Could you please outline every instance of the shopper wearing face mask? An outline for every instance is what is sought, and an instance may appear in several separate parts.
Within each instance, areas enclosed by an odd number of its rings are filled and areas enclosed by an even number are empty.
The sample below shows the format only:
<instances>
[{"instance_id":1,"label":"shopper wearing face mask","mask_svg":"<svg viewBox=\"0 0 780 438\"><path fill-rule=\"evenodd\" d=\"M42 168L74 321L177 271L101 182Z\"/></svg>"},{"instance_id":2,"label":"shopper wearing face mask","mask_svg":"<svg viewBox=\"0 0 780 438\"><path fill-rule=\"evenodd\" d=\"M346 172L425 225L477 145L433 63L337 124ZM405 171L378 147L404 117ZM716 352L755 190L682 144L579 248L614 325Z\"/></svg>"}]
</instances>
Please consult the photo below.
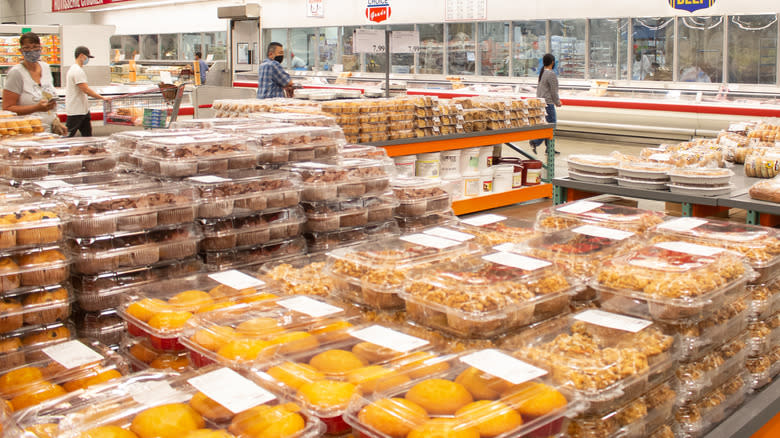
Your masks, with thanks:
<instances>
[{"instance_id":1,"label":"shopper wearing face mask","mask_svg":"<svg viewBox=\"0 0 780 438\"><path fill-rule=\"evenodd\" d=\"M267 57L264 62L260 65L258 73L258 85L257 98L261 99L268 98L284 98L286 90L291 96L293 84L288 73L283 68L281 64L284 59L284 50L282 44L275 42L271 42L268 47L267 53Z\"/></svg>"},{"instance_id":2,"label":"shopper wearing face mask","mask_svg":"<svg viewBox=\"0 0 780 438\"><path fill-rule=\"evenodd\" d=\"M24 57L21 63L12 67L8 72L2 96L2 110L11 111L19 115L31 115L40 116L47 131L62 135L66 132L65 128L59 121L56 114L56 91L53 85L52 75L48 64L40 60L41 56L41 42L37 34L29 32L20 36L19 40L21 53Z\"/></svg>"},{"instance_id":3,"label":"shopper wearing face mask","mask_svg":"<svg viewBox=\"0 0 780 438\"><path fill-rule=\"evenodd\" d=\"M93 57L87 47L81 45L75 49L75 63L69 68L66 79L66 108L67 116L66 125L69 137L73 137L78 130L82 136L92 136L91 117L89 108L88 96L101 100L107 99L90 88L87 83L87 76L83 69Z\"/></svg>"}]
</instances>

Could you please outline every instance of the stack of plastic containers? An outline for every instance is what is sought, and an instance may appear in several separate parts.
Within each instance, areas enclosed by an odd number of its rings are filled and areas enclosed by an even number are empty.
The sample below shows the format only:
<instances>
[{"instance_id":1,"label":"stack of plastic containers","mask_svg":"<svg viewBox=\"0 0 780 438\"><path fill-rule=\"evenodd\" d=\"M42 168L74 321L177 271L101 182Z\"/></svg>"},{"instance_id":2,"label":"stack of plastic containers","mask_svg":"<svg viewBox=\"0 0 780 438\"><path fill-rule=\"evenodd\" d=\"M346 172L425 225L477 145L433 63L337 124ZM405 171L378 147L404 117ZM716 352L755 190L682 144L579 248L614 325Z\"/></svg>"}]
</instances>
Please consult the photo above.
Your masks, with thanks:
<instances>
[{"instance_id":1,"label":"stack of plastic containers","mask_svg":"<svg viewBox=\"0 0 780 438\"><path fill-rule=\"evenodd\" d=\"M57 195L66 205L70 220L64 231L66 237L65 246L73 262L71 280L80 309L86 312L79 315L78 325L83 336L89 335L114 346L124 328L112 312L120 303L127 287L176 277L200 270L202 265L197 257L201 234L195 227L194 220L198 208L197 199L192 188L180 183L159 183L136 178L130 179L120 178L112 182L92 185L76 185L61 190Z\"/></svg>"},{"instance_id":2,"label":"stack of plastic containers","mask_svg":"<svg viewBox=\"0 0 780 438\"><path fill-rule=\"evenodd\" d=\"M287 169L301 178L303 188L301 204L306 216L304 234L310 252L320 252L351 244L397 235L399 231L393 218L398 203L388 191L393 171L393 164L387 160L379 160L355 158L344 158L317 162L306 162L290 164Z\"/></svg>"},{"instance_id":3,"label":"stack of plastic containers","mask_svg":"<svg viewBox=\"0 0 780 438\"><path fill-rule=\"evenodd\" d=\"M440 180L435 180L424 178L397 178L392 183L392 191L399 204L394 216L402 233L414 233L428 227L449 223L456 220L451 208L451 194L447 191L444 183Z\"/></svg>"},{"instance_id":4,"label":"stack of plastic containers","mask_svg":"<svg viewBox=\"0 0 780 438\"><path fill-rule=\"evenodd\" d=\"M519 244L531 239L540 235L534 228L534 223L526 220L511 218L495 214L483 214L469 217L461 221L447 225L450 227L476 236L476 242L486 247L494 247L505 244ZM502 247L494 249L501 249Z\"/></svg>"},{"instance_id":5,"label":"stack of plastic containers","mask_svg":"<svg viewBox=\"0 0 780 438\"><path fill-rule=\"evenodd\" d=\"M15 368L32 359L37 349L65 340L75 335L70 324L71 306L73 298L69 282L70 260L63 248L64 231L68 223L68 215L62 205L50 200L36 200L23 193L10 189L4 190L0 214L0 315L0 369Z\"/></svg>"},{"instance_id":6,"label":"stack of plastic containers","mask_svg":"<svg viewBox=\"0 0 780 438\"><path fill-rule=\"evenodd\" d=\"M667 334L679 334L680 347L679 363L676 369L676 387L677 393L675 434L684 437L700 437L741 404L750 388L750 381L745 366L749 351L749 333L745 330L748 311L746 284L755 278L755 273L740 254L715 247L669 239L648 244L604 262L593 285L599 291L602 308L652 320L663 326ZM669 230L668 223L657 228Z\"/></svg>"}]
</instances>

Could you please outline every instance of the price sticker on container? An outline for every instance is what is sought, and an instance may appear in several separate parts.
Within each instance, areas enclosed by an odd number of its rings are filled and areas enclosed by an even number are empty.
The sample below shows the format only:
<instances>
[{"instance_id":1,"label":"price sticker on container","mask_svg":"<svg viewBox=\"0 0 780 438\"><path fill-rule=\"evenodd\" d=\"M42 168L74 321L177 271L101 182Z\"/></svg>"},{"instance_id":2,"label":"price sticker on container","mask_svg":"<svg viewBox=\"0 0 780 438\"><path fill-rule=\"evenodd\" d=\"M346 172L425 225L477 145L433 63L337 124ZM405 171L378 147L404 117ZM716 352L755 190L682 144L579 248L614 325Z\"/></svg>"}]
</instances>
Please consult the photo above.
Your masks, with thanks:
<instances>
[{"instance_id":1,"label":"price sticker on container","mask_svg":"<svg viewBox=\"0 0 780 438\"><path fill-rule=\"evenodd\" d=\"M616 314L600 310L593 309L584 311L574 316L574 319L591 324L614 329L636 333L646 328L652 324L652 321Z\"/></svg>"},{"instance_id":2,"label":"price sticker on container","mask_svg":"<svg viewBox=\"0 0 780 438\"><path fill-rule=\"evenodd\" d=\"M227 368L223 368L189 379L188 383L219 404L236 414L266 403L275 400L276 396L259 386L255 383L232 370Z\"/></svg>"},{"instance_id":3,"label":"price sticker on container","mask_svg":"<svg viewBox=\"0 0 780 438\"><path fill-rule=\"evenodd\" d=\"M546 375L547 371L531 365L494 349L486 349L464 356L459 360L469 365L491 375L507 381L513 384L520 384Z\"/></svg>"},{"instance_id":4,"label":"price sticker on container","mask_svg":"<svg viewBox=\"0 0 780 438\"><path fill-rule=\"evenodd\" d=\"M205 176L192 177L188 179L195 182L204 183L219 183L232 181L231 179L227 178L220 177L216 176L209 175Z\"/></svg>"},{"instance_id":5,"label":"price sticker on container","mask_svg":"<svg viewBox=\"0 0 780 438\"><path fill-rule=\"evenodd\" d=\"M509 242L505 243L504 243L494 246L492 249L499 252L514 252L518 249L517 248L516 244Z\"/></svg>"},{"instance_id":6,"label":"price sticker on container","mask_svg":"<svg viewBox=\"0 0 780 438\"><path fill-rule=\"evenodd\" d=\"M578 201L558 208L557 211L565 213L576 214L582 214L600 207L603 206L603 203L594 202L590 201Z\"/></svg>"},{"instance_id":7,"label":"price sticker on container","mask_svg":"<svg viewBox=\"0 0 780 438\"><path fill-rule=\"evenodd\" d=\"M462 222L468 225L480 227L504 221L508 218L500 215L492 214L483 214L463 220Z\"/></svg>"},{"instance_id":8,"label":"price sticker on container","mask_svg":"<svg viewBox=\"0 0 780 438\"><path fill-rule=\"evenodd\" d=\"M665 222L657 227L660 229L663 229L673 231L683 232L692 230L709 222L703 219L689 217L684 217L682 218L675 219Z\"/></svg>"},{"instance_id":9,"label":"price sticker on container","mask_svg":"<svg viewBox=\"0 0 780 438\"><path fill-rule=\"evenodd\" d=\"M213 274L209 274L209 278L219 283L237 290L252 288L256 288L264 286L265 282L261 280L236 270L227 271Z\"/></svg>"},{"instance_id":10,"label":"price sticker on container","mask_svg":"<svg viewBox=\"0 0 780 438\"><path fill-rule=\"evenodd\" d=\"M418 338L381 326L375 325L352 332L350 335L356 338L398 352L408 352L429 345L428 341Z\"/></svg>"},{"instance_id":11,"label":"price sticker on container","mask_svg":"<svg viewBox=\"0 0 780 438\"><path fill-rule=\"evenodd\" d=\"M484 256L482 258L487 261L498 264L527 271L533 271L551 266L552 264L549 262L517 254L506 252L500 252Z\"/></svg>"},{"instance_id":12,"label":"price sticker on container","mask_svg":"<svg viewBox=\"0 0 780 438\"><path fill-rule=\"evenodd\" d=\"M322 317L338 313L343 312L343 309L305 296L298 296L278 301L277 304L290 310L308 315L315 318Z\"/></svg>"},{"instance_id":13,"label":"price sticker on container","mask_svg":"<svg viewBox=\"0 0 780 438\"><path fill-rule=\"evenodd\" d=\"M465 242L469 240L474 239L476 236L466 233L461 232L451 229L443 227L436 227L423 231L423 233L426 234L460 242Z\"/></svg>"},{"instance_id":14,"label":"price sticker on container","mask_svg":"<svg viewBox=\"0 0 780 438\"><path fill-rule=\"evenodd\" d=\"M648 159L651 161L663 162L667 162L671 159L671 155L666 153L657 153L649 156Z\"/></svg>"},{"instance_id":15,"label":"price sticker on container","mask_svg":"<svg viewBox=\"0 0 780 438\"><path fill-rule=\"evenodd\" d=\"M73 340L51 346L43 349L42 352L65 368L70 369L101 361L105 358L100 354L77 340Z\"/></svg>"},{"instance_id":16,"label":"price sticker on container","mask_svg":"<svg viewBox=\"0 0 780 438\"><path fill-rule=\"evenodd\" d=\"M634 235L636 233L589 225L585 225L572 229L572 232L579 234L586 235L594 237L605 238L613 240L624 240Z\"/></svg>"},{"instance_id":17,"label":"price sticker on container","mask_svg":"<svg viewBox=\"0 0 780 438\"><path fill-rule=\"evenodd\" d=\"M744 132L746 129L746 125L743 123L739 123L735 124L730 124L728 128L729 133L730 132Z\"/></svg>"},{"instance_id":18,"label":"price sticker on container","mask_svg":"<svg viewBox=\"0 0 780 438\"><path fill-rule=\"evenodd\" d=\"M59 188L72 187L72 184L66 182L61 180L46 180L34 182L34 184L44 189L52 189Z\"/></svg>"},{"instance_id":19,"label":"price sticker on container","mask_svg":"<svg viewBox=\"0 0 780 438\"><path fill-rule=\"evenodd\" d=\"M460 242L425 234L420 233L416 234L413 234L400 237L401 240L417 245L439 249L445 249L462 244Z\"/></svg>"},{"instance_id":20,"label":"price sticker on container","mask_svg":"<svg viewBox=\"0 0 780 438\"><path fill-rule=\"evenodd\" d=\"M724 251L724 249L705 246L683 242L663 242L655 244L656 247L675 252L704 257L710 257L718 254Z\"/></svg>"}]
</instances>

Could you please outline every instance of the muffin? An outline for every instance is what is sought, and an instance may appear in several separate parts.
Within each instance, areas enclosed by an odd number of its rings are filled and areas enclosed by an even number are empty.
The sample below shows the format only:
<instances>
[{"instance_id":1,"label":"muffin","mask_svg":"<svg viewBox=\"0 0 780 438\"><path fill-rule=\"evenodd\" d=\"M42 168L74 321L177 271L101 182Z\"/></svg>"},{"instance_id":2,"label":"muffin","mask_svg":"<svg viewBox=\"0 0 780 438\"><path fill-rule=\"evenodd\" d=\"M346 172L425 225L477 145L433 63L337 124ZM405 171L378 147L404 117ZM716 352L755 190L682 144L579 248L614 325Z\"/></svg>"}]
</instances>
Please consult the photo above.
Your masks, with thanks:
<instances>
[{"instance_id":1,"label":"muffin","mask_svg":"<svg viewBox=\"0 0 780 438\"><path fill-rule=\"evenodd\" d=\"M21 340L16 337L0 340L0 370L15 368L25 364L25 355L21 348L23 348Z\"/></svg>"},{"instance_id":2,"label":"muffin","mask_svg":"<svg viewBox=\"0 0 780 438\"><path fill-rule=\"evenodd\" d=\"M5 229L5 231L0 231L0 249L12 248L12 247L16 246L16 241L17 231L14 229L12 229L16 223L16 215L10 214L0 217L0 229Z\"/></svg>"},{"instance_id":3,"label":"muffin","mask_svg":"<svg viewBox=\"0 0 780 438\"><path fill-rule=\"evenodd\" d=\"M0 259L0 292L7 292L16 289L20 287L20 277L18 273L20 267L9 257Z\"/></svg>"},{"instance_id":4,"label":"muffin","mask_svg":"<svg viewBox=\"0 0 780 438\"><path fill-rule=\"evenodd\" d=\"M23 324L22 305L17 300L7 299L0 301L0 333L7 333L21 328Z\"/></svg>"},{"instance_id":5,"label":"muffin","mask_svg":"<svg viewBox=\"0 0 780 438\"><path fill-rule=\"evenodd\" d=\"M21 274L21 283L25 286L42 286L59 283L65 281L68 276L68 268L66 264L60 263L67 260L64 254L58 250L51 249L22 255L19 259L19 264L22 269L32 269ZM33 269L40 265L44 265L39 269Z\"/></svg>"},{"instance_id":6,"label":"muffin","mask_svg":"<svg viewBox=\"0 0 780 438\"><path fill-rule=\"evenodd\" d=\"M31 311L25 313L24 318L24 323L31 325L47 324L66 320L70 314L70 307L68 291L62 287L53 291L34 293L26 296L23 301L23 305Z\"/></svg>"},{"instance_id":7,"label":"muffin","mask_svg":"<svg viewBox=\"0 0 780 438\"><path fill-rule=\"evenodd\" d=\"M59 224L49 226L45 226L17 230L17 245L29 245L51 243L57 242L62 239L62 230ZM48 220L58 219L58 215L50 211L28 211L21 214L17 221L22 227L25 223L36 222L44 222Z\"/></svg>"},{"instance_id":8,"label":"muffin","mask_svg":"<svg viewBox=\"0 0 780 438\"><path fill-rule=\"evenodd\" d=\"M61 326L54 328L36 332L23 337L22 340L22 345L25 347L30 347L41 348L62 342L71 338L71 331L65 326ZM38 360L44 356L33 354L28 354L25 359L30 362Z\"/></svg>"}]
</instances>

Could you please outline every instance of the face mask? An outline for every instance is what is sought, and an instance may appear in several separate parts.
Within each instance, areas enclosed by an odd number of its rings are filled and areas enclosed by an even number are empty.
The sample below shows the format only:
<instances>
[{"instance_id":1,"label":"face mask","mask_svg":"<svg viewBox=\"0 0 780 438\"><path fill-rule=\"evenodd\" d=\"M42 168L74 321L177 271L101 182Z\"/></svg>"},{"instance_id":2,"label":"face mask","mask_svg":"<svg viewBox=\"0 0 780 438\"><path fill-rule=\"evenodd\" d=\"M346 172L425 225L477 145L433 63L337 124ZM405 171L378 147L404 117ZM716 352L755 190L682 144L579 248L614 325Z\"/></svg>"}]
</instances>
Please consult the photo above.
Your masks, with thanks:
<instances>
[{"instance_id":1,"label":"face mask","mask_svg":"<svg viewBox=\"0 0 780 438\"><path fill-rule=\"evenodd\" d=\"M278 56L277 56L273 59L281 64L284 59L284 56L282 55Z\"/></svg>"},{"instance_id":2,"label":"face mask","mask_svg":"<svg viewBox=\"0 0 780 438\"><path fill-rule=\"evenodd\" d=\"M87 65L89 63L90 59L90 57L89 59L88 57L84 59L83 64L83 65Z\"/></svg>"},{"instance_id":3,"label":"face mask","mask_svg":"<svg viewBox=\"0 0 780 438\"><path fill-rule=\"evenodd\" d=\"M38 62L40 60L41 52L40 50L37 50L33 51L27 51L23 52L23 54L25 61L32 63Z\"/></svg>"}]
</instances>

